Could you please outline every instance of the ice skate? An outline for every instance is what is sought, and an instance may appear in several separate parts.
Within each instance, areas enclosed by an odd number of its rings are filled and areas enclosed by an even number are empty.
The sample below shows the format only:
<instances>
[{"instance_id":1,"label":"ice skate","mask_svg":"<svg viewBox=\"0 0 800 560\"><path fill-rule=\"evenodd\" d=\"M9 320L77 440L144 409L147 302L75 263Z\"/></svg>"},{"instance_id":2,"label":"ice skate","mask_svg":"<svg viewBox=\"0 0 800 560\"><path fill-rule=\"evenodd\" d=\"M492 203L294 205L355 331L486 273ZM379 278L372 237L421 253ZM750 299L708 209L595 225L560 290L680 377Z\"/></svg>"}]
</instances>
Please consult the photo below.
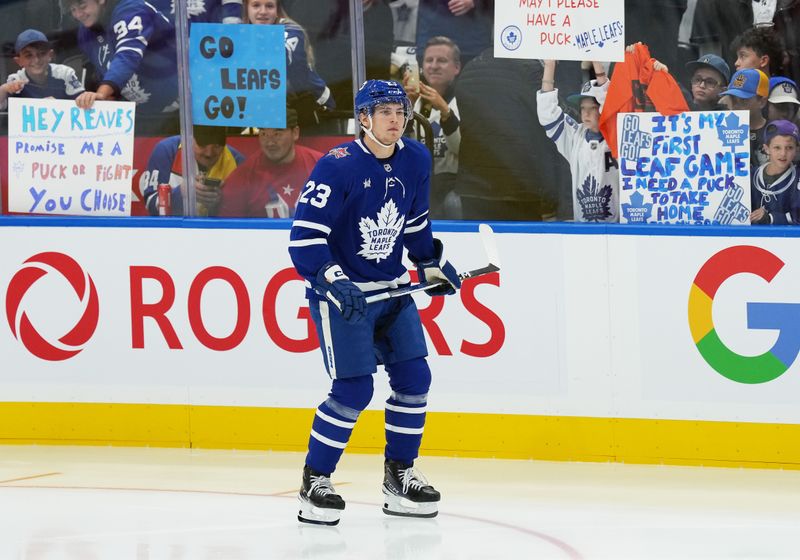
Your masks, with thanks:
<instances>
[{"instance_id":1,"label":"ice skate","mask_svg":"<svg viewBox=\"0 0 800 560\"><path fill-rule=\"evenodd\" d=\"M385 474L383 486L384 500L383 513L396 516L430 518L435 517L438 513L438 505L441 495L427 481L421 473L414 469L413 465L407 466L396 461L385 460Z\"/></svg>"},{"instance_id":2,"label":"ice skate","mask_svg":"<svg viewBox=\"0 0 800 560\"><path fill-rule=\"evenodd\" d=\"M339 523L341 511L345 509L345 502L336 492L328 476L313 470L308 466L304 466L302 484L298 498L301 504L298 516L299 521L307 523L332 526Z\"/></svg>"}]
</instances>

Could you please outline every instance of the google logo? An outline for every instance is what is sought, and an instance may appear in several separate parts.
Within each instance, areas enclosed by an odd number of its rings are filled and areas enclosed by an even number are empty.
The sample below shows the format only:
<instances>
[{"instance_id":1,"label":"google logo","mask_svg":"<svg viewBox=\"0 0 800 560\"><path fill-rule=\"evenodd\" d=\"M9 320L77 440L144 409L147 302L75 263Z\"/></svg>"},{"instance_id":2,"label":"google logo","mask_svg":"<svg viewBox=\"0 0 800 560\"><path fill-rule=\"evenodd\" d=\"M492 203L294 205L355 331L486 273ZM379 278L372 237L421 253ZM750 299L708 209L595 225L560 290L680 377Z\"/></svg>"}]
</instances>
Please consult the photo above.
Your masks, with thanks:
<instances>
[{"instance_id":1,"label":"google logo","mask_svg":"<svg viewBox=\"0 0 800 560\"><path fill-rule=\"evenodd\" d=\"M712 314L713 300L718 289L727 279L737 274L750 273L770 282L784 266L784 262L767 250L752 246L734 246L716 253L702 266L695 278L689 294L688 317L692 338L704 360L716 371L727 378L739 383L754 384L769 382L785 373L800 353L800 303L747 302L747 328L777 330L780 335L771 350L757 356L745 356L736 353L726 346L719 337L714 326Z\"/></svg>"}]
</instances>

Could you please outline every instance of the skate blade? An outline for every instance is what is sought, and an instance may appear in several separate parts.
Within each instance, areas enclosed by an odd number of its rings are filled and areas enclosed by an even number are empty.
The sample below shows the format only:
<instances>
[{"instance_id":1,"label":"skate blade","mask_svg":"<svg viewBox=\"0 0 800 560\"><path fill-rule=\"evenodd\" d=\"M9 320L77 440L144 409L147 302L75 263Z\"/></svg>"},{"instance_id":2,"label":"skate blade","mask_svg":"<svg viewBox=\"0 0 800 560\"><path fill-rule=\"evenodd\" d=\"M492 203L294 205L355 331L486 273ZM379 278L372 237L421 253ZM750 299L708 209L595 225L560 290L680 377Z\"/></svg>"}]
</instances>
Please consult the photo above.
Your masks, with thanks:
<instances>
[{"instance_id":1,"label":"skate blade","mask_svg":"<svg viewBox=\"0 0 800 560\"><path fill-rule=\"evenodd\" d=\"M383 512L388 515L404 517L429 518L437 517L438 512L438 502L423 502L417 503L404 498L388 494L384 494L385 498Z\"/></svg>"},{"instance_id":2,"label":"skate blade","mask_svg":"<svg viewBox=\"0 0 800 560\"><path fill-rule=\"evenodd\" d=\"M337 510L328 508L322 508L316 507L300 498L300 509L298 513L298 521L305 523L329 526L334 526L339 523L341 515L341 510Z\"/></svg>"}]
</instances>

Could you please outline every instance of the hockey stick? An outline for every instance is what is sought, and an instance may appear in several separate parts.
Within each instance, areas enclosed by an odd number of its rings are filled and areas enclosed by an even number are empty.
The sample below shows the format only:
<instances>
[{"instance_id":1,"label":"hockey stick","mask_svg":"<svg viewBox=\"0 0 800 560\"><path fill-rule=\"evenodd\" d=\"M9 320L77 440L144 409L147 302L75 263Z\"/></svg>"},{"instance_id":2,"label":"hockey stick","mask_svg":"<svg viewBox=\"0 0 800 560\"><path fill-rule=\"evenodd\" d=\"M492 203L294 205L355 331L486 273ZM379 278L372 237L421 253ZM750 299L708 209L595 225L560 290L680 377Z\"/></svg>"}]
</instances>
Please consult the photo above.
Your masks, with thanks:
<instances>
[{"instance_id":1,"label":"hockey stick","mask_svg":"<svg viewBox=\"0 0 800 560\"><path fill-rule=\"evenodd\" d=\"M466 279L480 276L500 271L500 261L492 228L487 224L479 224L479 232L485 253L489 262L486 266L476 269L459 273L459 278L462 282ZM432 282L422 282L373 295L366 298L367 304L375 302L428 290L448 283L444 280Z\"/></svg>"}]
</instances>

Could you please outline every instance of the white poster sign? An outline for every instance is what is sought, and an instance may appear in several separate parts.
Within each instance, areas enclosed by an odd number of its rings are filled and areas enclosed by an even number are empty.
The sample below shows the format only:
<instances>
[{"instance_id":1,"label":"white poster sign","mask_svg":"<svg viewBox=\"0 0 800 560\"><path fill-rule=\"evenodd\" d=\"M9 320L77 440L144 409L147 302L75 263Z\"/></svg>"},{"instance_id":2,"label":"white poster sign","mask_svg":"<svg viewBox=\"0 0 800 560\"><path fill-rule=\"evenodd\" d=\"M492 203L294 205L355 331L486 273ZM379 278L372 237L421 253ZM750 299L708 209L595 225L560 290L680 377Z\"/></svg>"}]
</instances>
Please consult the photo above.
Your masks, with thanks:
<instances>
[{"instance_id":1,"label":"white poster sign","mask_svg":"<svg viewBox=\"0 0 800 560\"><path fill-rule=\"evenodd\" d=\"M749 225L750 201L750 167L749 114L745 111L708 111L666 116L656 113L624 113L617 116L620 178L620 222L625 223L651 223Z\"/></svg>"},{"instance_id":2,"label":"white poster sign","mask_svg":"<svg viewBox=\"0 0 800 560\"><path fill-rule=\"evenodd\" d=\"M500 58L612 61L622 61L624 57L625 36L624 29L624 2L617 0L497 0L495 4L494 55Z\"/></svg>"},{"instance_id":3,"label":"white poster sign","mask_svg":"<svg viewBox=\"0 0 800 560\"><path fill-rule=\"evenodd\" d=\"M21 213L111 216L130 216L135 111L135 104L130 102L96 102L91 110L79 109L73 100L33 99L20 99L10 98L9 104L8 156L9 182L9 211Z\"/></svg>"}]
</instances>

